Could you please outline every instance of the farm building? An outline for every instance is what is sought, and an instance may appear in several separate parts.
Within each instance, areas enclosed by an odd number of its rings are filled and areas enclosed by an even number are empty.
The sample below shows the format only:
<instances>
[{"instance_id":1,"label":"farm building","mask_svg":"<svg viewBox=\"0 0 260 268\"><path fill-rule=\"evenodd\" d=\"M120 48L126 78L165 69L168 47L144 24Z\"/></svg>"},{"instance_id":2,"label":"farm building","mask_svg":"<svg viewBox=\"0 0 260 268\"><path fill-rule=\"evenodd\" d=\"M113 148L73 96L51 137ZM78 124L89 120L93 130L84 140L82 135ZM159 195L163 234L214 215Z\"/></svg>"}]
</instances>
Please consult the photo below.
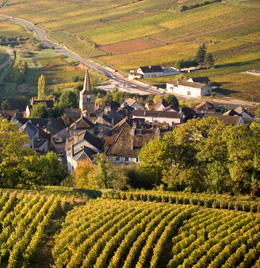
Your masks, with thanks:
<instances>
[{"instance_id":1,"label":"farm building","mask_svg":"<svg viewBox=\"0 0 260 268\"><path fill-rule=\"evenodd\" d=\"M129 75L129 79L142 78L146 78L163 76L174 75L180 74L180 71L175 69L176 68L170 67L152 66L147 66L143 67L140 67L136 70L131 70Z\"/></svg>"},{"instance_id":2,"label":"farm building","mask_svg":"<svg viewBox=\"0 0 260 268\"><path fill-rule=\"evenodd\" d=\"M182 82L170 80L166 85L166 89L168 93L176 94L188 97L199 98L201 98L201 96L210 95L212 91L212 90L211 86L206 85L202 83L190 82L184 81Z\"/></svg>"}]
</instances>

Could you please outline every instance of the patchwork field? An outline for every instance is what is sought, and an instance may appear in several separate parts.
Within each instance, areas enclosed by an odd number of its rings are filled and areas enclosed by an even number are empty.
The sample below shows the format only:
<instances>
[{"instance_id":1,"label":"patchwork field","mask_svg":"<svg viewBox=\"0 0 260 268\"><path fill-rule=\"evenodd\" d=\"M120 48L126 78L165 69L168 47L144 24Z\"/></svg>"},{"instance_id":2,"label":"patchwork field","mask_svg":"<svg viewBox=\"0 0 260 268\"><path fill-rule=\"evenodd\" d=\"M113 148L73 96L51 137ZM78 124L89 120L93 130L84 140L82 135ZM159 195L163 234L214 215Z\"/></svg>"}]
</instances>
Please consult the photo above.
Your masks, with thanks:
<instances>
[{"instance_id":1,"label":"patchwork field","mask_svg":"<svg viewBox=\"0 0 260 268\"><path fill-rule=\"evenodd\" d=\"M156 65L173 66L177 60L193 58L201 42L206 42L207 51L211 53L215 60L215 69L209 70L202 70L193 74L194 76L207 75L214 83L220 80L227 82L229 75L254 69L259 69L260 59L260 21L259 17L260 5L259 1L251 0L242 1L238 0L225 0L216 3L212 1L194 0L181 1L175 0L163 0L159 2L155 0L132 1L128 0L119 1L105 0L96 1L92 0L84 2L76 0L69 1L57 0L51 1L13 0L0 11L4 13L33 21L48 31L49 37L56 40L85 58L92 58L98 62L102 63L106 62L108 66L112 66L120 71L125 72L140 66ZM240 81L240 88L233 91L235 84L230 85L230 90L225 86L222 90L234 97L246 96L247 79ZM140 44L135 47L137 40ZM255 92L259 88L255 87ZM167 76L164 81L167 82Z\"/></svg>"},{"instance_id":2,"label":"patchwork field","mask_svg":"<svg viewBox=\"0 0 260 268\"><path fill-rule=\"evenodd\" d=\"M134 40L128 41L110 45L99 47L103 50L109 53L111 53L115 55L125 54L142 50L150 49L152 48L159 47L159 45L142 39L136 39Z\"/></svg>"}]
</instances>

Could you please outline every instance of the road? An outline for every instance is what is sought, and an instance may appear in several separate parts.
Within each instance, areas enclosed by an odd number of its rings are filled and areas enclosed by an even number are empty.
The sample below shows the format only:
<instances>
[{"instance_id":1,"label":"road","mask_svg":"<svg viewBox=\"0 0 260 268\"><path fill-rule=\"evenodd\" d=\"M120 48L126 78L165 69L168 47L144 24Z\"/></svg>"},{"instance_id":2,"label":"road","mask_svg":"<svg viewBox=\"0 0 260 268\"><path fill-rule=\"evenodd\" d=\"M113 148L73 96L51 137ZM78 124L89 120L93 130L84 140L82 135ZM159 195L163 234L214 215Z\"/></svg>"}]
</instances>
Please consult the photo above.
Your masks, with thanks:
<instances>
[{"instance_id":1,"label":"road","mask_svg":"<svg viewBox=\"0 0 260 268\"><path fill-rule=\"evenodd\" d=\"M85 59L84 59L67 48L56 43L46 38L44 30L32 23L23 19L17 18L2 14L0 14L0 17L17 23L22 24L29 28L33 29L37 34L42 43L48 47L53 48L56 52L60 54L65 55L75 60L80 62L85 65L101 73L106 75L109 79L114 81L120 84L119 87L124 88L129 91L133 88L132 92L135 93L137 92L141 94L162 94L160 91L152 89L147 84L147 88L146 86L142 86L134 82L124 78L123 76L115 72L111 71Z\"/></svg>"}]
</instances>

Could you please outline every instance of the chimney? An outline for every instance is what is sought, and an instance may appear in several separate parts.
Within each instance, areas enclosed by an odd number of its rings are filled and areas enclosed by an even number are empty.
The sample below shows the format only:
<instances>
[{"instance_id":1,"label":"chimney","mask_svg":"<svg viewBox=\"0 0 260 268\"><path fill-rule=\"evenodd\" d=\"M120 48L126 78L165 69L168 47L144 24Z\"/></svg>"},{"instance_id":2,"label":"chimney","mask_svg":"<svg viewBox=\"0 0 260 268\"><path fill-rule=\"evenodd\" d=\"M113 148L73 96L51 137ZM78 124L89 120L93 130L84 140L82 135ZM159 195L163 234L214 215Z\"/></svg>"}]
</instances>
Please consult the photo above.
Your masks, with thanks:
<instances>
[{"instance_id":1,"label":"chimney","mask_svg":"<svg viewBox=\"0 0 260 268\"><path fill-rule=\"evenodd\" d=\"M99 134L99 136L102 140L104 136L104 132L102 128L101 128Z\"/></svg>"},{"instance_id":2,"label":"chimney","mask_svg":"<svg viewBox=\"0 0 260 268\"><path fill-rule=\"evenodd\" d=\"M160 129L158 124L155 131L156 136L159 137L160 137Z\"/></svg>"},{"instance_id":3,"label":"chimney","mask_svg":"<svg viewBox=\"0 0 260 268\"><path fill-rule=\"evenodd\" d=\"M74 154L74 142L72 140L71 147L71 155L73 158Z\"/></svg>"},{"instance_id":4,"label":"chimney","mask_svg":"<svg viewBox=\"0 0 260 268\"><path fill-rule=\"evenodd\" d=\"M134 136L136 131L137 126L136 123L137 122L133 122L132 132L132 136Z\"/></svg>"}]
</instances>

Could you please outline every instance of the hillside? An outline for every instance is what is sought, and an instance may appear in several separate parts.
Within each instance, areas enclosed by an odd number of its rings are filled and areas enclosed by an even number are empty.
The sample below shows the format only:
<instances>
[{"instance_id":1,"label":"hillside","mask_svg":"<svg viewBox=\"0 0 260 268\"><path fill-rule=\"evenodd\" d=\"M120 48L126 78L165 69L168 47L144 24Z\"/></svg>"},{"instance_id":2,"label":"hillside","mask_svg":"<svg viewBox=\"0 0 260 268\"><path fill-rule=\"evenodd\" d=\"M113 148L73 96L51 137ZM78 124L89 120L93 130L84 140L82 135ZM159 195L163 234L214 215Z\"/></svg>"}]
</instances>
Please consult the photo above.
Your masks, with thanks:
<instances>
[{"instance_id":1,"label":"hillside","mask_svg":"<svg viewBox=\"0 0 260 268\"><path fill-rule=\"evenodd\" d=\"M260 207L259 202L246 202L240 207L245 211L239 211L238 206L219 209L209 207L206 201L204 206L201 198L196 206L195 194L191 200L193 205L189 204L187 196L175 198L169 198L169 193L165 194L157 192L135 193L115 193L118 197L126 200L96 199L82 202L69 200L66 194L62 197L55 194L47 195L37 192L2 191L0 193L0 235L1 247L0 254L1 267L6 268L17 267L98 267L102 268L107 267L158 267L167 268L176 267L260 267L260 237L259 233L260 225L259 211ZM244 202L236 201L228 201L241 205ZM152 202L147 200L156 197L157 202ZM138 194L145 201L137 201ZM105 198L111 194L105 194Z\"/></svg>"},{"instance_id":2,"label":"hillside","mask_svg":"<svg viewBox=\"0 0 260 268\"><path fill-rule=\"evenodd\" d=\"M260 21L259 17L260 3L254 0L240 1L234 0L216 1L188 0L176 1L164 0L160 1L150 0L132 1L128 0L120 1L79 1L75 0L69 1L57 0L51 1L29 1L13 0L0 10L6 14L23 18L31 21L46 29L50 37L65 45L86 58L92 58L101 63L105 63L123 72L143 65L155 65L172 66L177 60L190 58L195 56L198 47L202 42L206 43L208 51L213 54L216 69L195 71L194 76L209 76L212 81L221 85L221 92L233 96L251 100L253 95L255 100L260 100L260 93L256 92L260 87L260 77L239 73L259 68L260 58ZM158 80L160 82L165 82L172 77Z\"/></svg>"}]
</instances>

